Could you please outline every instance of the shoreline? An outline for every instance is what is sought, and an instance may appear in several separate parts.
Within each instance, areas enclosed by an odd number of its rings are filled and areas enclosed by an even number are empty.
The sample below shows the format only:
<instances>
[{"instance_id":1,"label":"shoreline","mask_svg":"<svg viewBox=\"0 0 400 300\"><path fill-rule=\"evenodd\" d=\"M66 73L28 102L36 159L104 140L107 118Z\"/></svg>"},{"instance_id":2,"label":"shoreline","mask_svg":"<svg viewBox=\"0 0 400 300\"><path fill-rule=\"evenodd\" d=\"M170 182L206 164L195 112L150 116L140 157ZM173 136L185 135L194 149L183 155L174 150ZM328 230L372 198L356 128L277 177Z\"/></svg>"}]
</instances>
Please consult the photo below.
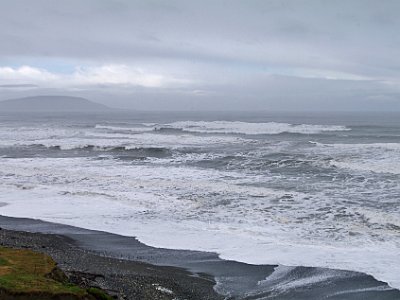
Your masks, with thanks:
<instances>
[{"instance_id":1,"label":"shoreline","mask_svg":"<svg viewBox=\"0 0 400 300\"><path fill-rule=\"evenodd\" d=\"M268 296L272 299L319 299L324 293L329 295L362 293L365 297L362 299L400 299L400 291L391 288L368 275L356 272L304 267L288 267L272 265L253 265L220 259L216 253L196 251L164 249L151 247L139 242L136 238L121 236L105 232L95 231L37 220L15 218L0 216L0 227L6 230L1 230L3 244L4 234L8 230L16 230L17 237L23 237L30 236L31 245L27 239L20 246L36 249L46 252L54 242L56 246L62 242L68 245L67 250L57 249L55 259L62 269L70 269L77 261L68 256L72 253L80 253L86 257L90 257L85 267L93 273L98 273L100 268L89 260L114 262L112 271L116 274L127 276L133 271L145 278L154 278L145 272L146 267L152 269L157 275L169 279L162 283L154 283L152 290L172 291L176 295L182 295L186 292L184 286L196 286L190 290L195 294L185 294L186 299L244 299L257 299ZM311 285L300 286L299 283L314 280ZM286 271L278 278L276 273L282 273L282 267ZM36 236L40 243L31 243L36 239L31 237ZM40 245L44 240L48 241L46 245ZM101 272L106 273L110 271L105 269ZM124 266L129 266L128 271Z\"/></svg>"},{"instance_id":2,"label":"shoreline","mask_svg":"<svg viewBox=\"0 0 400 300\"><path fill-rule=\"evenodd\" d=\"M133 299L154 300L190 299L224 299L218 294L212 289L215 283L212 277L200 276L194 277L191 273L181 268L169 266L159 266L142 262L108 257L79 247L74 240L64 235L54 234L35 233L24 231L15 231L2 228L0 232L0 246L18 249L28 249L49 255L57 262L57 266L65 273L71 282L85 288L99 287L117 300Z\"/></svg>"}]
</instances>

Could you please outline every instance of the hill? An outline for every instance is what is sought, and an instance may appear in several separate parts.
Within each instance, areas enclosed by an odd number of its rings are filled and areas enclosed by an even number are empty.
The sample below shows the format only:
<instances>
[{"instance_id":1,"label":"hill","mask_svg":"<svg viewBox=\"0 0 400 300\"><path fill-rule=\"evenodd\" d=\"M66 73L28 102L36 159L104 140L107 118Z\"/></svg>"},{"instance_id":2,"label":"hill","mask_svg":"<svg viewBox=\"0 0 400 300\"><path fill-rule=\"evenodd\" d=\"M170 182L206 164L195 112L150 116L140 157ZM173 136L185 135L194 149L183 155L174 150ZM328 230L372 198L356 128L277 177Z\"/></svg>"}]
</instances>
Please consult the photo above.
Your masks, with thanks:
<instances>
[{"instance_id":1,"label":"hill","mask_svg":"<svg viewBox=\"0 0 400 300\"><path fill-rule=\"evenodd\" d=\"M27 97L15 99L0 101L0 112L2 111L41 112L41 111L46 112L92 112L109 111L113 109L106 106L80 97L64 96L34 96L32 97Z\"/></svg>"}]
</instances>

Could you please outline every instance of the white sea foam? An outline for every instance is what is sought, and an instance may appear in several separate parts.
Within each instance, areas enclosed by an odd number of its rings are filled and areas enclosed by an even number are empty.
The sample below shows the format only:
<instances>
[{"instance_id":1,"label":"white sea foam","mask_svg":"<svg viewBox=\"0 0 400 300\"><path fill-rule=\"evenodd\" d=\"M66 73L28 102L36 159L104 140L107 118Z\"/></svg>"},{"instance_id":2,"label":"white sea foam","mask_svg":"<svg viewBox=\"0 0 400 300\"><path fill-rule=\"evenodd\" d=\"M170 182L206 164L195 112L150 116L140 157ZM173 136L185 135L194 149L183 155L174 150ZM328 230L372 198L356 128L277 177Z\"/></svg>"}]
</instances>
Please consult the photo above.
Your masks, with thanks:
<instances>
[{"instance_id":1,"label":"white sea foam","mask_svg":"<svg viewBox=\"0 0 400 300\"><path fill-rule=\"evenodd\" d=\"M245 134L249 135L270 134L290 133L307 134L316 134L324 132L345 131L351 130L349 128L338 125L319 125L301 124L297 125L286 123L269 122L267 123L253 123L234 121L235 122L225 121L216 121L212 122L200 121L182 121L158 126L162 127L180 129L190 132L205 133Z\"/></svg>"},{"instance_id":2,"label":"white sea foam","mask_svg":"<svg viewBox=\"0 0 400 300\"><path fill-rule=\"evenodd\" d=\"M261 281L259 281L259 285L265 284L269 282L274 282L282 280L285 277L291 272L296 269L296 267L280 265L276 267L275 267L273 272L265 279Z\"/></svg>"},{"instance_id":3,"label":"white sea foam","mask_svg":"<svg viewBox=\"0 0 400 300\"><path fill-rule=\"evenodd\" d=\"M333 166L340 168L353 170L363 172L390 173L395 174L400 174L400 143L362 143L364 144L357 143L345 144L341 143L333 144L312 143L316 146L312 151L318 153L327 154L336 158L329 163Z\"/></svg>"},{"instance_id":4,"label":"white sea foam","mask_svg":"<svg viewBox=\"0 0 400 300\"><path fill-rule=\"evenodd\" d=\"M154 131L154 127L152 125L146 126L127 127L114 126L104 125L99 125L99 124L94 127L97 129L103 129L113 131L120 131L135 132L139 132Z\"/></svg>"},{"instance_id":5,"label":"white sea foam","mask_svg":"<svg viewBox=\"0 0 400 300\"><path fill-rule=\"evenodd\" d=\"M400 288L398 257L400 250L396 236L392 234L381 234L385 224L380 228L379 218L372 220L377 223L373 228L355 218L353 207L348 207L349 218L333 219L336 211L326 211L333 202L328 188L319 194L294 192L257 186L261 182L273 180L270 176L253 176L243 173L163 165L133 165L111 160L95 160L84 158L28 158L10 159L2 158L0 173L0 201L9 204L0 208L1 214L17 217L30 217L92 229L102 230L118 234L136 236L142 241L152 246L198 250L216 251L224 258L258 264L273 264L317 266L359 271L374 275L378 279L388 282L394 287ZM381 213L395 220L399 211ZM313 278L296 284L311 284L319 279ZM329 229L334 219L338 232ZM358 231L358 235L347 235L350 230ZM335 197L336 205L340 208L340 197ZM347 212L339 209L342 214ZM293 287L288 283L287 288ZM348 194L349 190L342 192Z\"/></svg>"},{"instance_id":6,"label":"white sea foam","mask_svg":"<svg viewBox=\"0 0 400 300\"><path fill-rule=\"evenodd\" d=\"M179 129L187 132L200 133L206 133L210 134L214 133L255 135L266 134L294 133L303 134L316 134L325 132L346 131L352 130L346 126L336 125L323 125L301 124L294 124L273 122L261 123L255 123L235 121L180 121L176 122L163 124L145 123L139 124L142 126L127 126L123 127L119 126L100 125L96 125L96 129L103 129L117 131L139 132L159 130L162 129Z\"/></svg>"},{"instance_id":7,"label":"white sea foam","mask_svg":"<svg viewBox=\"0 0 400 300\"><path fill-rule=\"evenodd\" d=\"M35 150L37 145L68 150L90 147L95 150L153 148L174 149L168 157L152 158L137 162L109 159L98 160L99 152L91 152L92 158L72 158L74 151L62 152L63 158L12 158L8 155L0 157L0 203L8 203L0 208L1 214L19 217L28 217L137 237L142 241L153 246L199 250L216 251L224 258L252 263L317 266L344 269L365 272L400 289L400 267L397 263L400 252L398 232L400 209L397 204L399 185L396 175L400 174L400 144L392 143L366 144L340 144L306 143L304 134L326 133L337 140L336 131L349 131L348 127L332 125L294 125L286 123L204 122L177 122L165 124L146 123L140 124L108 123L79 126L39 125L31 127L5 126L0 128L0 147L6 147L23 146ZM281 285L282 290L330 279L323 275ZM264 283L289 272L290 268L279 267ZM303 134L294 136L274 137L269 135L285 132ZM235 134L251 135L246 138ZM154 130L164 128L173 130Z\"/></svg>"},{"instance_id":8,"label":"white sea foam","mask_svg":"<svg viewBox=\"0 0 400 300\"><path fill-rule=\"evenodd\" d=\"M290 274L296 267L289 267L280 265L276 267L273 273L264 280L260 281L259 285L266 287L270 287L270 289L275 291L284 293L291 290L303 287L308 287L319 283L324 282L337 278L349 277L354 276L354 273L328 269L323 269L317 270L313 273L300 277L294 276L290 276Z\"/></svg>"},{"instance_id":9,"label":"white sea foam","mask_svg":"<svg viewBox=\"0 0 400 300\"><path fill-rule=\"evenodd\" d=\"M341 168L354 170L359 171L367 171L379 173L385 173L400 174L400 161L393 162L393 158L389 158L385 161L376 161L378 160L372 161L365 160L353 161L333 161L330 163L334 166Z\"/></svg>"},{"instance_id":10,"label":"white sea foam","mask_svg":"<svg viewBox=\"0 0 400 300\"><path fill-rule=\"evenodd\" d=\"M41 145L47 147L58 147L63 150L80 149L91 146L100 150L103 149L119 147L124 148L127 150L146 147L159 148L165 148L176 149L190 147L201 147L213 145L234 144L244 144L254 142L254 141L231 136L208 136L198 137L188 134L169 135L165 134L141 133L130 135L114 134L108 135L105 133L99 134L95 134L80 136L53 136L50 138L36 138L39 136L31 136L27 139L23 137L10 139L3 138L0 143L0 147L23 146ZM46 137L44 133L39 133L40 137Z\"/></svg>"},{"instance_id":11,"label":"white sea foam","mask_svg":"<svg viewBox=\"0 0 400 300\"><path fill-rule=\"evenodd\" d=\"M394 289L392 288L387 286L381 285L383 286L379 286L367 288L353 289L335 292L329 295L328 298L334 297L342 295L356 294L372 292L376 292L389 291Z\"/></svg>"}]
</instances>

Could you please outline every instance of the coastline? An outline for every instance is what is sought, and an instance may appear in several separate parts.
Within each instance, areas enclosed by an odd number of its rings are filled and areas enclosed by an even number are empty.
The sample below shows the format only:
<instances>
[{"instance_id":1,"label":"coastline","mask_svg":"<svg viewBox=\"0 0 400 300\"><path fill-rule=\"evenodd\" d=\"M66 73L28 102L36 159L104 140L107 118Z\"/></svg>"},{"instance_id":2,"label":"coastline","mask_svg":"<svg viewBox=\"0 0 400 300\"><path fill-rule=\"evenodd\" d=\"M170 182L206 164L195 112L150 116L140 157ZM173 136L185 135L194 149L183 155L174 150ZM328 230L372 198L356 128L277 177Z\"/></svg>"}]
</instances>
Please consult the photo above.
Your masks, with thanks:
<instances>
[{"instance_id":1,"label":"coastline","mask_svg":"<svg viewBox=\"0 0 400 300\"><path fill-rule=\"evenodd\" d=\"M66 274L72 283L88 288L93 287L100 288L116 299L141 299L145 300L158 299L224 299L218 294L212 289L215 283L211 277L203 276L194 277L191 273L181 268L166 266L159 266L132 260L126 260L109 257L79 247L74 240L64 235L36 233L10 230L2 228L0 232L0 245L5 247L29 249L49 255L57 262L57 266Z\"/></svg>"},{"instance_id":2,"label":"coastline","mask_svg":"<svg viewBox=\"0 0 400 300\"><path fill-rule=\"evenodd\" d=\"M119 299L147 299L135 296L134 288L146 286L146 291L156 293L163 299L181 299L227 299L260 299L267 296L271 299L319 299L322 293L338 294L344 295L358 291L369 299L380 297L379 299L399 299L400 291L390 288L385 284L376 280L371 276L355 272L303 267L287 267L289 271L280 277L276 276L284 266L268 265L252 265L220 259L216 253L194 251L163 249L151 247L139 242L136 238L121 236L104 232L88 230L70 226L29 219L12 218L0 216L1 243L11 246L26 247L50 254L59 264L64 271L75 271L92 274L102 273L102 285L106 284L103 279L113 274L107 286L99 286L115 293L116 288L133 297ZM115 276L123 278L133 278L132 282L137 282L136 287L129 285L124 287L124 280L116 281ZM297 284L312 279L316 282L311 285L301 286ZM291 285L296 288L279 293L280 288ZM339 276L322 280L326 274L339 274ZM294 273L299 278L292 278Z\"/></svg>"}]
</instances>

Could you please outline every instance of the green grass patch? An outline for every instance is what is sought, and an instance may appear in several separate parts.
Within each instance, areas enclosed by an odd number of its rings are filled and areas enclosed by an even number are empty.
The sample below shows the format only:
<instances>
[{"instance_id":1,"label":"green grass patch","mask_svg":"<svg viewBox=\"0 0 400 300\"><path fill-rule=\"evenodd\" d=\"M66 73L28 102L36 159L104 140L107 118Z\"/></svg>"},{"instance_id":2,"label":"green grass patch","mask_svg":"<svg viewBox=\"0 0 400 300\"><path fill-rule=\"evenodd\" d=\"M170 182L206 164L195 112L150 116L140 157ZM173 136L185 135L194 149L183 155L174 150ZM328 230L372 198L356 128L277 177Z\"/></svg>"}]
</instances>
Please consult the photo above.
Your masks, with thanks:
<instances>
[{"instance_id":1,"label":"green grass patch","mask_svg":"<svg viewBox=\"0 0 400 300\"><path fill-rule=\"evenodd\" d=\"M68 295L75 299L97 299L106 300L113 299L100 290L96 289L84 289L70 283L66 279L64 274L56 268L56 263L47 255L29 250L21 249L15 249L0 247L0 289L10 294L47 294L56 296L59 295Z\"/></svg>"},{"instance_id":2,"label":"green grass patch","mask_svg":"<svg viewBox=\"0 0 400 300\"><path fill-rule=\"evenodd\" d=\"M8 261L5 259L1 257L0 258L0 266L4 266L8 265Z\"/></svg>"},{"instance_id":3,"label":"green grass patch","mask_svg":"<svg viewBox=\"0 0 400 300\"><path fill-rule=\"evenodd\" d=\"M114 299L110 296L106 294L101 290L96 288L90 288L86 290L90 295L94 296L96 299L101 300L112 300Z\"/></svg>"}]
</instances>

